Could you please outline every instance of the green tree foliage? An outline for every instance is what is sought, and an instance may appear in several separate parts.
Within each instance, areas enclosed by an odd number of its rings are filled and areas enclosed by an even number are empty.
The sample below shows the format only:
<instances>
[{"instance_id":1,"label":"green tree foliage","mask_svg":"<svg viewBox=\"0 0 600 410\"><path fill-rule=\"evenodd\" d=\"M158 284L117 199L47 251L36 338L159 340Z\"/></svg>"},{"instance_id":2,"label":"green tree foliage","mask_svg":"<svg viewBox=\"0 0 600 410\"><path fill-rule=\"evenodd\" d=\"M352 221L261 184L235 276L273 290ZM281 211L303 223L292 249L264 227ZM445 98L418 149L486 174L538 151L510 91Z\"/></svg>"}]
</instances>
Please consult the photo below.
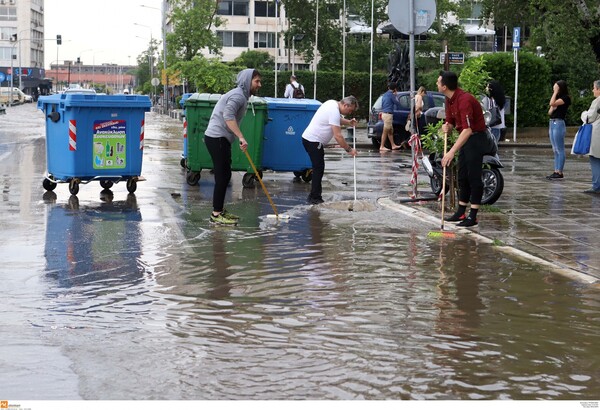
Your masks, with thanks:
<instances>
[{"instance_id":1,"label":"green tree foliage","mask_svg":"<svg viewBox=\"0 0 600 410\"><path fill-rule=\"evenodd\" d=\"M135 74L138 79L138 86L135 91L145 94L150 94L153 88L150 82L153 75L157 77L158 73L156 70L156 56L158 53L158 40L152 39L147 50L146 50L137 57L137 62L138 66L136 70Z\"/></svg>"},{"instance_id":2,"label":"green tree foliage","mask_svg":"<svg viewBox=\"0 0 600 410\"><path fill-rule=\"evenodd\" d=\"M211 59L207 59L201 56L196 56L190 61L179 61L173 67L173 71L178 71L187 80L189 84L193 84L197 91L203 93L223 93L233 88L235 81L235 75L231 67L223 63L217 58Z\"/></svg>"},{"instance_id":3,"label":"green tree foliage","mask_svg":"<svg viewBox=\"0 0 600 410\"><path fill-rule=\"evenodd\" d=\"M261 51L249 50L241 53L233 62L237 66L249 68L264 69L274 69L274 58L267 52Z\"/></svg>"},{"instance_id":4,"label":"green tree foliage","mask_svg":"<svg viewBox=\"0 0 600 410\"><path fill-rule=\"evenodd\" d=\"M486 61L482 58L474 58L469 60L469 64L462 70L458 80L461 88L475 96L478 96L484 94L487 85L491 79L490 73L486 69Z\"/></svg>"},{"instance_id":5,"label":"green tree foliage","mask_svg":"<svg viewBox=\"0 0 600 410\"><path fill-rule=\"evenodd\" d=\"M197 55L201 49L206 48L212 53L217 54L220 52L222 46L217 36L212 30L215 27L219 27L223 24L223 20L217 15L218 0L172 0L174 6L170 18L172 24L174 28L173 32L167 35L168 59L169 65L179 60L190 61Z\"/></svg>"}]
</instances>

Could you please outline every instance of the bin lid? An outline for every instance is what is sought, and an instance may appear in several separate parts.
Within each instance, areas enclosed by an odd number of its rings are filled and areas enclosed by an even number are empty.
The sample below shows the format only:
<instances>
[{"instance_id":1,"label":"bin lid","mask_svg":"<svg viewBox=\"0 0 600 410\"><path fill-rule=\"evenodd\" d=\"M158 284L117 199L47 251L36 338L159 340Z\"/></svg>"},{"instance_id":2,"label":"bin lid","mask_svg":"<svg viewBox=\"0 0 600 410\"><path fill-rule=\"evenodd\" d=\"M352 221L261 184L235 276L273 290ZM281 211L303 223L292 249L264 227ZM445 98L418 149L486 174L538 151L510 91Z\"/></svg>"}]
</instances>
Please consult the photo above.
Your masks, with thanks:
<instances>
[{"instance_id":1,"label":"bin lid","mask_svg":"<svg viewBox=\"0 0 600 410\"><path fill-rule=\"evenodd\" d=\"M299 110L311 110L316 111L320 105L323 105L320 101L313 99L305 99L285 98L281 98L265 97L264 99L266 102L269 110L276 109L283 109L290 110L288 109Z\"/></svg>"},{"instance_id":2,"label":"bin lid","mask_svg":"<svg viewBox=\"0 0 600 410\"><path fill-rule=\"evenodd\" d=\"M217 93L213 94L209 93L194 93L185 100L184 106L191 106L210 103L215 103L219 100L222 95Z\"/></svg>"},{"instance_id":3,"label":"bin lid","mask_svg":"<svg viewBox=\"0 0 600 410\"><path fill-rule=\"evenodd\" d=\"M43 96L38 98L38 109L43 109L44 105L51 104L60 104L66 108L72 107L121 108L145 108L149 110L152 106L148 96L140 95L107 95L80 93L65 93L48 96Z\"/></svg>"}]
</instances>

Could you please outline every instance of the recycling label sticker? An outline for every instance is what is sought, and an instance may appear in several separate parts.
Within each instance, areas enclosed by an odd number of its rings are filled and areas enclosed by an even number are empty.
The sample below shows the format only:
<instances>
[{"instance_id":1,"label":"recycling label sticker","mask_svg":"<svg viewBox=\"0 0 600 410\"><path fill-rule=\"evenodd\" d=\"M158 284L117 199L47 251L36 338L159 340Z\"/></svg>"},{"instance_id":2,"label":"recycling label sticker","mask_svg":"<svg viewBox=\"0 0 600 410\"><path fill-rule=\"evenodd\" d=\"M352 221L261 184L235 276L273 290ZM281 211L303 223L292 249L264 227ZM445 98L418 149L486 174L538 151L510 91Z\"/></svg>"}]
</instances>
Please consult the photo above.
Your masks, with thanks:
<instances>
[{"instance_id":1,"label":"recycling label sticker","mask_svg":"<svg viewBox=\"0 0 600 410\"><path fill-rule=\"evenodd\" d=\"M120 169L126 167L126 120L106 120L102 121L98 120L94 122L93 131L93 169Z\"/></svg>"}]
</instances>

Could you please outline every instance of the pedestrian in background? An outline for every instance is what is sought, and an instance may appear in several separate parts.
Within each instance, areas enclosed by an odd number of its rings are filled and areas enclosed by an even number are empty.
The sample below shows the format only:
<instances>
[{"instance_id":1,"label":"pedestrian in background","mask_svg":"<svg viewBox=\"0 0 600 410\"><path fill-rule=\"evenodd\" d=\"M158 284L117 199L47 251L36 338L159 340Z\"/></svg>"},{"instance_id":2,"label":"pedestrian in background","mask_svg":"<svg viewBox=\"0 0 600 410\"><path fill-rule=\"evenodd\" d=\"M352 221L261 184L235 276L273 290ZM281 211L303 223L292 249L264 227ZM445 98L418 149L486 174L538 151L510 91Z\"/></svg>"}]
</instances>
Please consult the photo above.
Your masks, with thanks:
<instances>
[{"instance_id":1,"label":"pedestrian in background","mask_svg":"<svg viewBox=\"0 0 600 410\"><path fill-rule=\"evenodd\" d=\"M395 150L399 150L400 146L395 144L394 140L393 117L394 110L400 110L401 106L396 97L397 93L397 86L396 82L390 82L388 85L388 89L382 98L382 111L383 129L381 137L380 151L389 151L390 149L385 146L386 140L389 140L391 149Z\"/></svg>"},{"instance_id":2,"label":"pedestrian in background","mask_svg":"<svg viewBox=\"0 0 600 410\"><path fill-rule=\"evenodd\" d=\"M296 75L290 75L290 83L286 85L286 88L284 94L284 98L305 98L305 93L304 88L302 84L298 83Z\"/></svg>"},{"instance_id":3,"label":"pedestrian in background","mask_svg":"<svg viewBox=\"0 0 600 410\"><path fill-rule=\"evenodd\" d=\"M571 103L566 81L560 80L553 85L553 93L549 103L550 107L548 113L550 117L549 126L549 137L553 149L554 159L554 172L545 178L552 180L564 178L563 170L565 161L565 140L566 130L565 119L568 108Z\"/></svg>"},{"instance_id":4,"label":"pedestrian in background","mask_svg":"<svg viewBox=\"0 0 600 410\"><path fill-rule=\"evenodd\" d=\"M490 126L490 129L495 138L497 143L499 143L502 136L505 132L506 127L505 122L505 108L506 98L504 90L501 84L495 80L491 80L486 87L486 95L483 99L482 102L486 110L490 111L495 106L499 108L501 122L496 125Z\"/></svg>"},{"instance_id":5,"label":"pedestrian in background","mask_svg":"<svg viewBox=\"0 0 600 410\"><path fill-rule=\"evenodd\" d=\"M420 135L424 132L426 124L425 118L423 114L424 102L424 98L426 95L426 91L425 87L421 86L417 91L415 97L413 122L416 117L415 127L417 134Z\"/></svg>"},{"instance_id":6,"label":"pedestrian in background","mask_svg":"<svg viewBox=\"0 0 600 410\"><path fill-rule=\"evenodd\" d=\"M600 113L598 112L600 109L600 79L593 82L593 93L595 98L587 111L582 112L581 119L586 123L592 124L592 135L589 154L592 176L592 188L584 191L585 193L594 194L600 194Z\"/></svg>"},{"instance_id":7,"label":"pedestrian in background","mask_svg":"<svg viewBox=\"0 0 600 410\"><path fill-rule=\"evenodd\" d=\"M249 98L257 93L261 86L261 75L256 69L244 69L237 76L237 87L228 92L220 98L214 108L205 132L204 140L213 162L215 184L213 194L213 210L210 216L210 220L215 223L229 225L236 224L240 218L224 210L224 203L227 187L231 178L231 147L237 137L240 147L244 151L248 148L248 144L241 131L239 126L245 114Z\"/></svg>"},{"instance_id":8,"label":"pedestrian in background","mask_svg":"<svg viewBox=\"0 0 600 410\"><path fill-rule=\"evenodd\" d=\"M322 180L325 168L324 151L324 147L333 137L340 146L349 154L353 157L358 153L345 140L341 132L341 125L351 126L355 126L357 122L356 118L348 119L342 118L342 115L349 115L358 108L358 100L353 96L348 96L339 101L333 100L329 100L322 104L315 113L311 121L305 130L302 135L302 142L304 147L310 158L313 171L311 185L311 191L307 198L308 204L319 204L324 202L322 198Z\"/></svg>"},{"instance_id":9,"label":"pedestrian in background","mask_svg":"<svg viewBox=\"0 0 600 410\"><path fill-rule=\"evenodd\" d=\"M458 151L458 164L459 205L455 213L444 220L458 222L457 226L470 227L478 224L477 215L480 206L483 193L482 171L483 157L489 150L488 141L486 133L486 125L480 103L474 96L464 91L458 87L458 77L454 72L442 71L437 81L438 91L446 95L445 104L446 120L442 127L442 131L447 134L451 133L452 129L456 128L460 136L442 159L442 166L445 167L451 164ZM469 215L465 216L466 208L470 202L471 205Z\"/></svg>"}]
</instances>

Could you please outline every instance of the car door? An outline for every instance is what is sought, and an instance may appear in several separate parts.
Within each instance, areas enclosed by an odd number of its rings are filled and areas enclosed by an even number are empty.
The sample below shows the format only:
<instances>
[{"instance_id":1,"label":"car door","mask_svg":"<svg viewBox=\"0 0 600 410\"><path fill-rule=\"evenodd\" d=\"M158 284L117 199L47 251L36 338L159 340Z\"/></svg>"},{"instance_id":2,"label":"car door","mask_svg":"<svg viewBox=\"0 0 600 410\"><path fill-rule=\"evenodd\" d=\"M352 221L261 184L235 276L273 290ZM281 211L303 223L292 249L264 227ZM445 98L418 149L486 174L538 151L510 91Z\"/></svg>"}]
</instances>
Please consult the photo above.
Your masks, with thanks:
<instances>
[{"instance_id":1,"label":"car door","mask_svg":"<svg viewBox=\"0 0 600 410\"><path fill-rule=\"evenodd\" d=\"M399 127L403 129L406 124L407 120L410 110L411 101L410 97L410 93L404 92L397 94L397 99L400 105L400 109L395 109L394 113L393 122L394 128Z\"/></svg>"}]
</instances>

